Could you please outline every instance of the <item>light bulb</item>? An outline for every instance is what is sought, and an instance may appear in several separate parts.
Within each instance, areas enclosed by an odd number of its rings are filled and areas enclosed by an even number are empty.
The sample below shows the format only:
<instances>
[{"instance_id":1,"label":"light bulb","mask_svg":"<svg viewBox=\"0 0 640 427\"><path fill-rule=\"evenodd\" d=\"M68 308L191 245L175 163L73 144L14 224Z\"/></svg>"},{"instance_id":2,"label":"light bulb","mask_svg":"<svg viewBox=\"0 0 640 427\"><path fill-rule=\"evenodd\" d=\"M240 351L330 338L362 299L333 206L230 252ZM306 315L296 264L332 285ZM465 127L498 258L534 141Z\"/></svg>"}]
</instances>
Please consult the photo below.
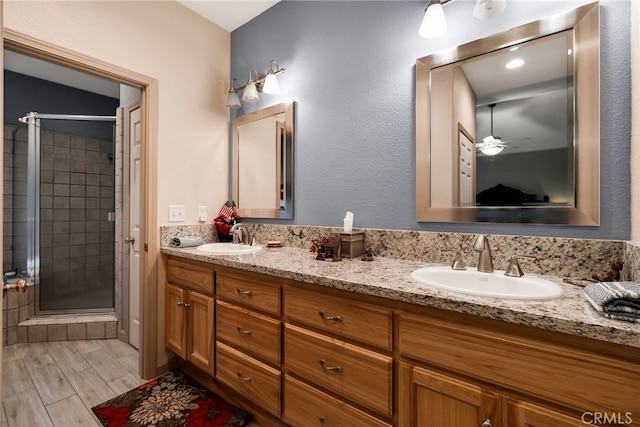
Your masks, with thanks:
<instances>
[{"instance_id":1,"label":"light bulb","mask_svg":"<svg viewBox=\"0 0 640 427\"><path fill-rule=\"evenodd\" d=\"M271 69L270 69L265 78L263 89L263 93L270 94L276 94L280 93L280 89L278 81L276 76Z\"/></svg>"}]
</instances>

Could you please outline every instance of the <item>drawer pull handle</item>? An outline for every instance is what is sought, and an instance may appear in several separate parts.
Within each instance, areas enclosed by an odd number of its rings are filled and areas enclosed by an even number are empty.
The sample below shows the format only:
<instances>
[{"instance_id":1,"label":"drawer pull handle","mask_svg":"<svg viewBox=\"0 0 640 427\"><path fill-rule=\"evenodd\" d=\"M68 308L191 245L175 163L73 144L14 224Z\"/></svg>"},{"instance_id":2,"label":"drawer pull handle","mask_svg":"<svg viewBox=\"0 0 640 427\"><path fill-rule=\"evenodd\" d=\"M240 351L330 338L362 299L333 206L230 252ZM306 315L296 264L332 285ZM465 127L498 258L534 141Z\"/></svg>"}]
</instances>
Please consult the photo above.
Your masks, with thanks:
<instances>
[{"instance_id":1,"label":"drawer pull handle","mask_svg":"<svg viewBox=\"0 0 640 427\"><path fill-rule=\"evenodd\" d=\"M321 366L325 371L336 372L342 372L342 367L338 366L327 366L325 361L321 359L320 361L319 359L319 363Z\"/></svg>"},{"instance_id":2,"label":"drawer pull handle","mask_svg":"<svg viewBox=\"0 0 640 427\"><path fill-rule=\"evenodd\" d=\"M318 418L320 425L320 427L325 427L324 418L323 416L319 416Z\"/></svg>"},{"instance_id":3,"label":"drawer pull handle","mask_svg":"<svg viewBox=\"0 0 640 427\"><path fill-rule=\"evenodd\" d=\"M236 291L239 296L248 297L252 295L252 293L253 292L249 291L242 290L238 288Z\"/></svg>"},{"instance_id":4,"label":"drawer pull handle","mask_svg":"<svg viewBox=\"0 0 640 427\"><path fill-rule=\"evenodd\" d=\"M250 377L243 376L241 372L237 372L237 376L238 380L249 383L250 382L252 381L252 378Z\"/></svg>"},{"instance_id":5,"label":"drawer pull handle","mask_svg":"<svg viewBox=\"0 0 640 427\"><path fill-rule=\"evenodd\" d=\"M323 319L332 321L341 322L342 322L342 317L340 316L328 316L322 311L320 311L319 314Z\"/></svg>"},{"instance_id":6,"label":"drawer pull handle","mask_svg":"<svg viewBox=\"0 0 640 427\"><path fill-rule=\"evenodd\" d=\"M482 423L480 427L493 427L493 426L490 420L488 419L487 419L483 422Z\"/></svg>"},{"instance_id":7,"label":"drawer pull handle","mask_svg":"<svg viewBox=\"0 0 640 427\"><path fill-rule=\"evenodd\" d=\"M238 335L244 335L248 336L252 334L251 330L247 330L242 328L243 327L238 326L236 327Z\"/></svg>"}]
</instances>

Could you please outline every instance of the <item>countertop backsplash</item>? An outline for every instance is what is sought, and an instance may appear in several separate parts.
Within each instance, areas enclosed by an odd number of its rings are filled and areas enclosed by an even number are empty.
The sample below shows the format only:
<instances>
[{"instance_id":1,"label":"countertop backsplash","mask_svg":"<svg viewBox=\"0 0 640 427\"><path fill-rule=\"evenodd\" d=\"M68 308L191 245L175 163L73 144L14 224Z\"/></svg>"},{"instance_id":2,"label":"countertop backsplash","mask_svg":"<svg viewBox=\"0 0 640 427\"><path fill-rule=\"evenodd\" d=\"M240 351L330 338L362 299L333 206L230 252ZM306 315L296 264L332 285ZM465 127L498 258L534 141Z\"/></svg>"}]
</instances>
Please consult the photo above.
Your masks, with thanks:
<instances>
[{"instance_id":1,"label":"countertop backsplash","mask_svg":"<svg viewBox=\"0 0 640 427\"><path fill-rule=\"evenodd\" d=\"M607 270L609 261L620 258L625 264L622 273L622 280L635 280L640 279L638 271L640 264L640 247L623 241L526 236L496 235L489 234L494 266L497 270L504 270L511 256L516 255L533 255L537 258L532 261L522 259L521 264L524 273L549 275L576 279L591 278L593 274ZM400 230L358 229L365 231L365 248L371 248L374 256L442 264L450 264L454 258L455 253L443 251L444 248L460 250L466 265L475 267L478 254L473 251L473 243L477 234ZM313 226L243 223L244 227L252 232L257 244L264 244L268 241L280 241L285 246L297 248L309 248L312 240L339 233L342 228ZM214 227L208 223L197 225L161 226L161 238L162 246L169 246L173 237L196 236L202 237L206 243L218 241Z\"/></svg>"}]
</instances>

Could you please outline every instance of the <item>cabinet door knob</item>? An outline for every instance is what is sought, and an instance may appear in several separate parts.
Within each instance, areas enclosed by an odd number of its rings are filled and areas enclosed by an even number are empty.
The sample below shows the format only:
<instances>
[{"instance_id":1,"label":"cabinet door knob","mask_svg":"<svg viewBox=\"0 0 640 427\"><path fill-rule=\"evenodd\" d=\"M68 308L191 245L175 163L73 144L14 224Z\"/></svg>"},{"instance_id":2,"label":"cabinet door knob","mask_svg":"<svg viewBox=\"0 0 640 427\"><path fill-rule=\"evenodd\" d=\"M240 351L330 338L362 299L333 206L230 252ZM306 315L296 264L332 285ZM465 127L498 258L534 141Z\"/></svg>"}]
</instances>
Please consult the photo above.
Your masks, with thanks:
<instances>
[{"instance_id":1,"label":"cabinet door knob","mask_svg":"<svg viewBox=\"0 0 640 427\"><path fill-rule=\"evenodd\" d=\"M177 304L178 307L180 307L184 305L184 302L180 301L178 301Z\"/></svg>"},{"instance_id":2,"label":"cabinet door knob","mask_svg":"<svg viewBox=\"0 0 640 427\"><path fill-rule=\"evenodd\" d=\"M321 366L325 371L338 372L342 372L342 367L338 366L328 366L324 360L320 359L319 362L319 363ZM482 426L485 427L487 426Z\"/></svg>"},{"instance_id":3,"label":"cabinet door knob","mask_svg":"<svg viewBox=\"0 0 640 427\"><path fill-rule=\"evenodd\" d=\"M237 329L237 333L241 335L244 335L248 336L252 334L251 330L247 330L242 328L243 327L237 326L236 329Z\"/></svg>"},{"instance_id":4,"label":"cabinet door knob","mask_svg":"<svg viewBox=\"0 0 640 427\"><path fill-rule=\"evenodd\" d=\"M244 375L240 372L237 372L237 376L238 380L245 382L247 382L247 383L252 381L252 378L250 377L242 376Z\"/></svg>"},{"instance_id":5,"label":"cabinet door knob","mask_svg":"<svg viewBox=\"0 0 640 427\"><path fill-rule=\"evenodd\" d=\"M342 322L342 317L340 316L330 316L326 315L323 311L319 311L319 315L325 320L335 321L338 322Z\"/></svg>"},{"instance_id":6,"label":"cabinet door knob","mask_svg":"<svg viewBox=\"0 0 640 427\"><path fill-rule=\"evenodd\" d=\"M490 420L489 419L485 419L487 420L483 421L480 427L493 427L493 426Z\"/></svg>"},{"instance_id":7,"label":"cabinet door knob","mask_svg":"<svg viewBox=\"0 0 640 427\"><path fill-rule=\"evenodd\" d=\"M245 296L247 297L252 295L252 293L253 292L249 291L242 290L238 288L236 291L239 296Z\"/></svg>"},{"instance_id":8,"label":"cabinet door knob","mask_svg":"<svg viewBox=\"0 0 640 427\"><path fill-rule=\"evenodd\" d=\"M318 418L320 425L320 427L325 427L324 418L323 416L319 416Z\"/></svg>"},{"instance_id":9,"label":"cabinet door knob","mask_svg":"<svg viewBox=\"0 0 640 427\"><path fill-rule=\"evenodd\" d=\"M183 303L183 306L186 308L188 308L192 305L189 303Z\"/></svg>"}]
</instances>

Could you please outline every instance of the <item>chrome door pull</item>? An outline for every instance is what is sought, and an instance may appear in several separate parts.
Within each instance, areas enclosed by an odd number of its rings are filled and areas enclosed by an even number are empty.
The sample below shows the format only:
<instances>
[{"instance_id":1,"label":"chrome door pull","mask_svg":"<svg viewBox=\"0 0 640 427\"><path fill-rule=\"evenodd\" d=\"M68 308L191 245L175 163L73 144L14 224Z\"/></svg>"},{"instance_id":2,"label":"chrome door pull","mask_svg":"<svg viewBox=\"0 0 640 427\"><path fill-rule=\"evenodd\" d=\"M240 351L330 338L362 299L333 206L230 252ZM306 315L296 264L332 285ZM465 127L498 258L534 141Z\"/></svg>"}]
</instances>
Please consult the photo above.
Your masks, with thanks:
<instances>
[{"instance_id":1,"label":"chrome door pull","mask_svg":"<svg viewBox=\"0 0 640 427\"><path fill-rule=\"evenodd\" d=\"M481 425L480 427L493 427L493 426L490 420L488 419L486 419Z\"/></svg>"},{"instance_id":2,"label":"chrome door pull","mask_svg":"<svg viewBox=\"0 0 640 427\"><path fill-rule=\"evenodd\" d=\"M323 311L319 311L319 315L325 320L335 321L338 322L342 322L342 317L340 316L327 316Z\"/></svg>"},{"instance_id":3,"label":"chrome door pull","mask_svg":"<svg viewBox=\"0 0 640 427\"><path fill-rule=\"evenodd\" d=\"M238 380L245 382L247 382L247 383L252 381L252 378L250 377L243 376L241 372L237 372L237 376Z\"/></svg>"},{"instance_id":4,"label":"chrome door pull","mask_svg":"<svg viewBox=\"0 0 640 427\"><path fill-rule=\"evenodd\" d=\"M124 242L127 244L134 244L135 242L135 238L133 236L129 236L124 239Z\"/></svg>"},{"instance_id":5,"label":"chrome door pull","mask_svg":"<svg viewBox=\"0 0 640 427\"><path fill-rule=\"evenodd\" d=\"M247 297L252 295L252 293L253 292L249 291L242 290L238 288L236 291L239 296L247 296Z\"/></svg>"},{"instance_id":6,"label":"chrome door pull","mask_svg":"<svg viewBox=\"0 0 640 427\"><path fill-rule=\"evenodd\" d=\"M238 334L248 336L252 334L251 330L247 330L242 328L243 327L237 326L236 328Z\"/></svg>"},{"instance_id":7,"label":"chrome door pull","mask_svg":"<svg viewBox=\"0 0 640 427\"><path fill-rule=\"evenodd\" d=\"M336 372L342 372L343 370L343 368L339 366L328 366L324 360L320 359L319 362L319 363L321 366L325 371Z\"/></svg>"}]
</instances>

